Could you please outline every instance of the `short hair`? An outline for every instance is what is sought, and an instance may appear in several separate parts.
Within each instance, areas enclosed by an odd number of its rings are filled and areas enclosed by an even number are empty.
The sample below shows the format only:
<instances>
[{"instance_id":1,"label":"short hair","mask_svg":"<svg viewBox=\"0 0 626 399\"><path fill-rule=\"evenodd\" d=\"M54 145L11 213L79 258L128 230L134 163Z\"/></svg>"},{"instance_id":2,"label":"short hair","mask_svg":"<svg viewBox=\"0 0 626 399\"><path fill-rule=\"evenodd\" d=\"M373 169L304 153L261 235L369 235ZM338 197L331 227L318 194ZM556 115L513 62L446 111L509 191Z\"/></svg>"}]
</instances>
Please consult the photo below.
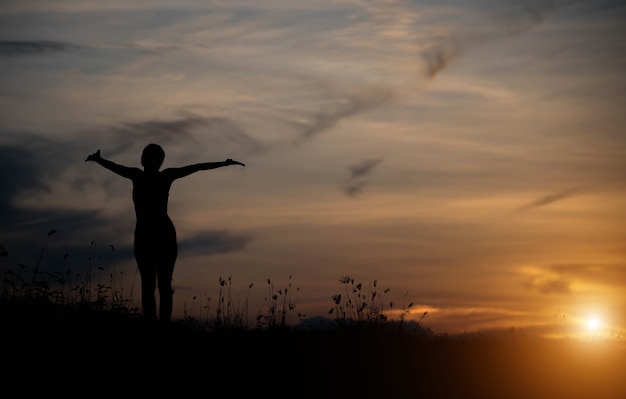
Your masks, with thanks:
<instances>
[{"instance_id":1,"label":"short hair","mask_svg":"<svg viewBox=\"0 0 626 399\"><path fill-rule=\"evenodd\" d=\"M159 170L164 160L165 153L161 146L151 143L146 146L143 151L141 159L141 163L146 169L150 169Z\"/></svg>"}]
</instances>

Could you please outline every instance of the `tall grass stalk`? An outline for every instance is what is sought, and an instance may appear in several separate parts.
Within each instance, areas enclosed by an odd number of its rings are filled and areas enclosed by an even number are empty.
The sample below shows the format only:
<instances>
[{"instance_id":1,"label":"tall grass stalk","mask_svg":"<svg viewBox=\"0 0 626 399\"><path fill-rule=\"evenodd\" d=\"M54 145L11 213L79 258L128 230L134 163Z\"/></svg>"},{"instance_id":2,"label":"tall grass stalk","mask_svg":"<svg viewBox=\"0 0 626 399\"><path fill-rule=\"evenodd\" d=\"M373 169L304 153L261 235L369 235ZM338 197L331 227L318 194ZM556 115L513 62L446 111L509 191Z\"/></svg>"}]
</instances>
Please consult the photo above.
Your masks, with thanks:
<instances>
[{"instance_id":1,"label":"tall grass stalk","mask_svg":"<svg viewBox=\"0 0 626 399\"><path fill-rule=\"evenodd\" d=\"M105 269L101 262L100 254L97 252L95 240L91 242L85 268L77 272L73 272L66 264L69 254L63 256L61 268L47 272L42 270L42 260L47 249L47 239L42 246L37 261L32 267L21 263L16 263L12 270L8 264L10 260L6 249L2 246L3 270L1 298L8 299L33 302L34 301L69 307L88 307L99 310L113 310L136 313L138 308L132 304L132 298L125 298L123 294L123 287L118 287L116 283L117 271L114 267L113 272L109 274L109 281L106 285L104 274ZM94 268L99 272L95 285L96 293L92 292L94 286L93 277ZM31 270L31 278L26 280L23 276ZM51 230L47 237L55 234L57 230Z\"/></svg>"},{"instance_id":2,"label":"tall grass stalk","mask_svg":"<svg viewBox=\"0 0 626 399\"><path fill-rule=\"evenodd\" d=\"M381 293L378 288L378 280L371 281L365 289L362 282L357 282L352 278L348 276L343 276L339 281L343 286L343 293L336 294L332 296L334 305L328 312L329 315L334 315L337 322L342 325L354 322L366 322L370 324L380 324L386 322L388 317L385 311L385 295L390 292L389 288L383 289ZM393 302L389 302L389 309L393 308Z\"/></svg>"},{"instance_id":3,"label":"tall grass stalk","mask_svg":"<svg viewBox=\"0 0 626 399\"><path fill-rule=\"evenodd\" d=\"M268 290L267 295L264 299L263 305L257 314L256 320L258 328L283 328L290 324L293 311L295 310L298 297L299 288L295 288L297 293L293 294L292 285L292 275L290 275L287 282L287 286L282 289L276 289L271 279L267 279Z\"/></svg>"}]
</instances>

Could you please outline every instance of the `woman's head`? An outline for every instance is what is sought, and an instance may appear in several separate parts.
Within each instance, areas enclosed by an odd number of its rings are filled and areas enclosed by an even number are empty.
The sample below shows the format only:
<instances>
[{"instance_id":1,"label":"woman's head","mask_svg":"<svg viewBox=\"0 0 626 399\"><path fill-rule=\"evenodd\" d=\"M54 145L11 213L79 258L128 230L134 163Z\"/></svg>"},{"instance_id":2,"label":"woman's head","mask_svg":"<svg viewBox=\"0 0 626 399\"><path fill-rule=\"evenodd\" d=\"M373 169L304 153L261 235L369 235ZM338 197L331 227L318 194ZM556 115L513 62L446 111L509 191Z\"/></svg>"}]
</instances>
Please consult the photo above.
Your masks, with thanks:
<instances>
[{"instance_id":1,"label":"woman's head","mask_svg":"<svg viewBox=\"0 0 626 399\"><path fill-rule=\"evenodd\" d=\"M164 160L165 154L163 149L159 145L155 144L149 144L144 148L141 159L141 163L145 170L149 170L158 171L162 164Z\"/></svg>"}]
</instances>

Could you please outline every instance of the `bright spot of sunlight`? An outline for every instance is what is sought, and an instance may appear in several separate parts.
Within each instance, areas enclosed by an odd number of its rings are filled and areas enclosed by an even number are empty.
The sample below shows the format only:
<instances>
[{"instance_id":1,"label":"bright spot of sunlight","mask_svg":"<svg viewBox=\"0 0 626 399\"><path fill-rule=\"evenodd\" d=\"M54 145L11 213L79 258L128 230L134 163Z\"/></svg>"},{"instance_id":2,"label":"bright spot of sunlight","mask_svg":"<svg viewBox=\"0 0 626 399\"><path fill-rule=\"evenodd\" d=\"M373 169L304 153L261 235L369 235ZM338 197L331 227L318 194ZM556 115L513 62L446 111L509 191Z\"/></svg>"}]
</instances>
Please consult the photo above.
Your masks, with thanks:
<instances>
[{"instance_id":1,"label":"bright spot of sunlight","mask_svg":"<svg viewBox=\"0 0 626 399\"><path fill-rule=\"evenodd\" d=\"M591 332L595 332L599 330L601 326L601 322L599 318L594 316L587 318L586 322L586 326L589 331Z\"/></svg>"}]
</instances>

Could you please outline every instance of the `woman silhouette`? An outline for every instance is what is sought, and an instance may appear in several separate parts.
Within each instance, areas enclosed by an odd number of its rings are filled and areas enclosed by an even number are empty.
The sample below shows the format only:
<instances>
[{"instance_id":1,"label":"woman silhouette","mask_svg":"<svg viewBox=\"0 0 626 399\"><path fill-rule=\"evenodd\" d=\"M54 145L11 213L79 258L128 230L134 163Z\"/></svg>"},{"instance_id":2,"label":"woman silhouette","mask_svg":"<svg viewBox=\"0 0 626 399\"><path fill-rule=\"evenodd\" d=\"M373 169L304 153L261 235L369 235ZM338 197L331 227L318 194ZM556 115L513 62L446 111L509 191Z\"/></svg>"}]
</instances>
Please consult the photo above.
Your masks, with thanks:
<instances>
[{"instance_id":1,"label":"woman silhouette","mask_svg":"<svg viewBox=\"0 0 626 399\"><path fill-rule=\"evenodd\" d=\"M170 320L173 306L173 293L171 285L174 267L178 252L177 247L176 230L167 212L169 191L173 181L199 171L212 169L232 165L246 165L230 159L220 162L199 163L177 168L169 168L159 171L165 156L163 149L158 144L149 144L144 148L141 159L141 163L144 169L120 165L101 157L100 150L88 156L85 161L93 161L121 176L130 179L134 185L132 195L136 217L136 223L134 241L134 252L141 278L141 302L145 319L157 320L155 290L158 284L160 301L159 312L159 319L165 322Z\"/></svg>"}]
</instances>

